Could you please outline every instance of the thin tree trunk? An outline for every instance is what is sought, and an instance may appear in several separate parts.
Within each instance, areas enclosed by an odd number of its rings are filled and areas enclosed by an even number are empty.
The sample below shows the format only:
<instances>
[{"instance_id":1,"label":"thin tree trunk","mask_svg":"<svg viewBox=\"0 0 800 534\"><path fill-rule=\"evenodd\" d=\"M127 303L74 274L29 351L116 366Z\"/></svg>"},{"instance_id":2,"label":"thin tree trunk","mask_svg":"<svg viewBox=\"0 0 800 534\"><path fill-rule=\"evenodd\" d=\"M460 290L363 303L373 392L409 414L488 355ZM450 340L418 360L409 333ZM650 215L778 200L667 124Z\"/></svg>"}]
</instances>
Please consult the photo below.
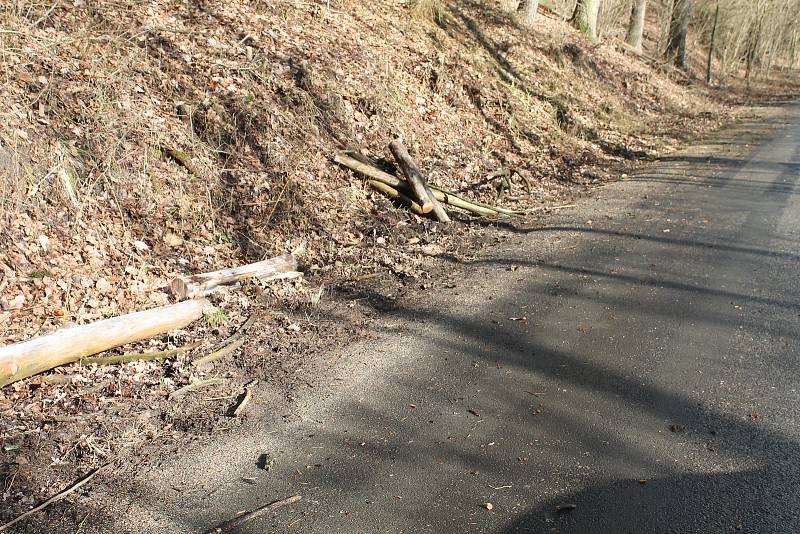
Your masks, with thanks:
<instances>
[{"instance_id":1,"label":"thin tree trunk","mask_svg":"<svg viewBox=\"0 0 800 534\"><path fill-rule=\"evenodd\" d=\"M532 24L535 20L538 8L539 0L522 0L519 5L517 11L522 17L524 21L528 24Z\"/></svg>"},{"instance_id":2,"label":"thin tree trunk","mask_svg":"<svg viewBox=\"0 0 800 534\"><path fill-rule=\"evenodd\" d=\"M592 41L597 41L597 22L600 5L600 0L578 0L570 22L579 30L583 33Z\"/></svg>"},{"instance_id":3,"label":"thin tree trunk","mask_svg":"<svg viewBox=\"0 0 800 534\"><path fill-rule=\"evenodd\" d=\"M645 20L647 0L634 0L633 8L631 14L628 30L626 38L626 42L638 53L642 53L642 41L644 24Z\"/></svg>"},{"instance_id":4,"label":"thin tree trunk","mask_svg":"<svg viewBox=\"0 0 800 534\"><path fill-rule=\"evenodd\" d=\"M707 64L706 83L710 85L712 77L712 58L714 51L716 34L719 15L719 10L720 8L718 0L716 7L710 42Z\"/></svg>"},{"instance_id":5,"label":"thin tree trunk","mask_svg":"<svg viewBox=\"0 0 800 534\"><path fill-rule=\"evenodd\" d=\"M745 76L747 86L749 90L753 67L756 57L757 51L760 45L761 32L762 28L763 17L760 14L755 31L751 33L748 40L748 44L746 52L746 71Z\"/></svg>"},{"instance_id":6,"label":"thin tree trunk","mask_svg":"<svg viewBox=\"0 0 800 534\"><path fill-rule=\"evenodd\" d=\"M669 37L666 50L666 55L673 58L674 64L681 68L685 68L686 64L686 40L692 6L692 0L675 0L670 21L670 26Z\"/></svg>"}]
</instances>

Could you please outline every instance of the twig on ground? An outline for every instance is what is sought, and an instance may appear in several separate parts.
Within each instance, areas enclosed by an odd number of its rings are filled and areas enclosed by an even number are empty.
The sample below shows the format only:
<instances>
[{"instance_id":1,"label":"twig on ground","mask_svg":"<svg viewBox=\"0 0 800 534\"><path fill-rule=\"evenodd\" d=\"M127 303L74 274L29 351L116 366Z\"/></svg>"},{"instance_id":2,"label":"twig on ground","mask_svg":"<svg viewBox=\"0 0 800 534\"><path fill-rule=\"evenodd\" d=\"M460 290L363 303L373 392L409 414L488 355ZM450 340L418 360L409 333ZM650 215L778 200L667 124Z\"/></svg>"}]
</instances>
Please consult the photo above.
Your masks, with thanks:
<instances>
[{"instance_id":1,"label":"twig on ground","mask_svg":"<svg viewBox=\"0 0 800 534\"><path fill-rule=\"evenodd\" d=\"M245 523L257 518L266 513L277 509L300 501L302 497L299 495L295 495L288 498L270 503L254 510L240 515L230 520L223 523L209 531L208 534L214 534L228 532Z\"/></svg>"},{"instance_id":2,"label":"twig on ground","mask_svg":"<svg viewBox=\"0 0 800 534\"><path fill-rule=\"evenodd\" d=\"M129 353L120 355L88 357L80 360L81 364L89 364L108 365L138 361L150 361L166 359L188 352L202 345L202 342L195 342L178 348L165 351L152 352L146 353Z\"/></svg>"},{"instance_id":3,"label":"twig on ground","mask_svg":"<svg viewBox=\"0 0 800 534\"><path fill-rule=\"evenodd\" d=\"M90 482L102 469L109 465L110 462L95 469L66 489L58 493L32 509L25 512L9 522L0 526L0 532L2 532L31 515L46 508L52 504L61 500L79 489Z\"/></svg>"},{"instance_id":4,"label":"twig on ground","mask_svg":"<svg viewBox=\"0 0 800 534\"><path fill-rule=\"evenodd\" d=\"M528 213L545 210L557 210L570 208L578 206L575 204L567 204L569 205L551 206L542 206L531 208L525 211Z\"/></svg>"},{"instance_id":5,"label":"twig on ground","mask_svg":"<svg viewBox=\"0 0 800 534\"><path fill-rule=\"evenodd\" d=\"M251 316L245 322L236 332L216 347L208 354L192 361L192 365L197 366L203 365L217 360L242 346L246 340L243 336L257 320L256 316Z\"/></svg>"},{"instance_id":6,"label":"twig on ground","mask_svg":"<svg viewBox=\"0 0 800 534\"><path fill-rule=\"evenodd\" d=\"M219 384L224 383L224 379L220 378L212 378L198 381L189 384L173 392L169 396L169 398L172 399L180 397L190 392L210 386Z\"/></svg>"},{"instance_id":7,"label":"twig on ground","mask_svg":"<svg viewBox=\"0 0 800 534\"><path fill-rule=\"evenodd\" d=\"M232 412L232 417L237 417L241 415L249 404L252 399L252 387L258 383L258 379L254 379L245 386L245 393L241 397Z\"/></svg>"}]
</instances>

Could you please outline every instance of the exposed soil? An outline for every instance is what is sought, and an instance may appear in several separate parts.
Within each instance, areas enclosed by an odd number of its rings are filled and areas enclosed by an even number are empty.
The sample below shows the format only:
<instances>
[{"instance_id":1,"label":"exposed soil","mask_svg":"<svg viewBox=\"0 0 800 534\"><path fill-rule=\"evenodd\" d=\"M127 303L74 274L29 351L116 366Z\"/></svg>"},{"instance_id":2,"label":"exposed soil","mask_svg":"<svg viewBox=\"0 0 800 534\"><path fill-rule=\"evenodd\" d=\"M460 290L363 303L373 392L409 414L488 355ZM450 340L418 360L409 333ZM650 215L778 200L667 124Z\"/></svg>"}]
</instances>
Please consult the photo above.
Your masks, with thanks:
<instances>
[{"instance_id":1,"label":"exposed soil","mask_svg":"<svg viewBox=\"0 0 800 534\"><path fill-rule=\"evenodd\" d=\"M432 181L478 200L531 211L526 223L653 158L665 154L737 117L755 100L734 83L708 89L690 73L659 70L606 44L591 46L556 17L545 12L532 32L492 2L468 2L449 8L440 24L412 18L407 8L393 2L281 2L254 5L244 2L167 3L145 7L126 0L94 6L72 1L30 8L0 7L13 32L2 35L4 121L0 125L0 206L0 343L13 343L60 327L169 303L168 281L175 275L213 270L285 252L306 240L303 280L264 286L252 282L214 297L222 312L175 333L114 351L120 353L166 350L202 341L197 349L167 360L107 366L73 364L8 386L0 392L0 476L4 480L0 521L11 519L100 464L124 473L240 424L248 417L291 418L294 391L320 386L342 344L372 334L376 318L403 299L421 299L449 282L447 274L431 268L433 258L444 253L462 258L506 237L517 221L487 221L458 214L447 228L399 209L364 187L361 178L330 163L334 149L353 146L387 166L387 142L401 134ZM251 315L258 318L240 349L206 368L195 368L190 361L231 336ZM29 522L72 532L82 519L80 511L63 504ZM257 379L257 399L242 417L230 417L246 385ZM764 84L758 100L783 97L790 85ZM489 177L501 167L512 171L506 181ZM213 379L219 382L187 392L181 388Z\"/></svg>"}]
</instances>

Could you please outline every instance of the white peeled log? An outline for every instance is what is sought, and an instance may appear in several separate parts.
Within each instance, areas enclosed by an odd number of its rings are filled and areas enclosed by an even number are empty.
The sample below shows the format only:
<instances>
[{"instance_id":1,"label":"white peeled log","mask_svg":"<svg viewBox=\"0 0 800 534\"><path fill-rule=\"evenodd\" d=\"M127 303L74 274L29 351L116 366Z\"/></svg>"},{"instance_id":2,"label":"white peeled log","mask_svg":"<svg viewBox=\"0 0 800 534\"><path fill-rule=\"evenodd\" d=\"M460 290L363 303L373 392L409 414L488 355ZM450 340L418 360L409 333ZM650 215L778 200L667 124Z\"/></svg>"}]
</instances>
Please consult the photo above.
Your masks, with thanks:
<instances>
[{"instance_id":1,"label":"white peeled log","mask_svg":"<svg viewBox=\"0 0 800 534\"><path fill-rule=\"evenodd\" d=\"M295 278L303 275L297 271L298 263L295 257L295 253L272 258L256 263L212 272L189 276L181 276L173 280L171 287L176 296L180 300L205 296L220 286L231 284L244 279L254 277L264 281Z\"/></svg>"},{"instance_id":2,"label":"white peeled log","mask_svg":"<svg viewBox=\"0 0 800 534\"><path fill-rule=\"evenodd\" d=\"M54 368L109 349L184 327L203 316L208 311L214 308L207 299L196 299L103 320L89 324L64 328L49 334L18 343L0 347L0 387Z\"/></svg>"}]
</instances>

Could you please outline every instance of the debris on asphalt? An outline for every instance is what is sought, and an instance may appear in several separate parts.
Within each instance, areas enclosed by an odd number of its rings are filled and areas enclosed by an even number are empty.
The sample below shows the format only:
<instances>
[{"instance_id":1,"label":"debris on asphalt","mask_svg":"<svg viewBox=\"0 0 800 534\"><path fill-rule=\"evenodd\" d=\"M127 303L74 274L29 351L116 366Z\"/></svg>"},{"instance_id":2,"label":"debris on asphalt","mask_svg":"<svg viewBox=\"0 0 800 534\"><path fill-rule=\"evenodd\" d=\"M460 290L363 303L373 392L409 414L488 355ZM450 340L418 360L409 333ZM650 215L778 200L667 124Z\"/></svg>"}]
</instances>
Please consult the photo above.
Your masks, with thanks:
<instances>
[{"instance_id":1,"label":"debris on asphalt","mask_svg":"<svg viewBox=\"0 0 800 534\"><path fill-rule=\"evenodd\" d=\"M247 384L244 389L244 392L237 401L233 408L231 413L233 417L239 417L250 403L252 399L252 388L258 383L258 379L254 379Z\"/></svg>"},{"instance_id":2,"label":"debris on asphalt","mask_svg":"<svg viewBox=\"0 0 800 534\"><path fill-rule=\"evenodd\" d=\"M261 469L266 471L270 471L274 465L275 461L274 456L270 453L265 453L260 455L257 462L257 466Z\"/></svg>"},{"instance_id":3,"label":"debris on asphalt","mask_svg":"<svg viewBox=\"0 0 800 534\"><path fill-rule=\"evenodd\" d=\"M257 518L266 513L287 505L294 504L303 498L299 495L295 495L285 499L275 501L249 512L240 515L230 520L223 523L209 531L208 534L220 534L231 531L245 523Z\"/></svg>"}]
</instances>

